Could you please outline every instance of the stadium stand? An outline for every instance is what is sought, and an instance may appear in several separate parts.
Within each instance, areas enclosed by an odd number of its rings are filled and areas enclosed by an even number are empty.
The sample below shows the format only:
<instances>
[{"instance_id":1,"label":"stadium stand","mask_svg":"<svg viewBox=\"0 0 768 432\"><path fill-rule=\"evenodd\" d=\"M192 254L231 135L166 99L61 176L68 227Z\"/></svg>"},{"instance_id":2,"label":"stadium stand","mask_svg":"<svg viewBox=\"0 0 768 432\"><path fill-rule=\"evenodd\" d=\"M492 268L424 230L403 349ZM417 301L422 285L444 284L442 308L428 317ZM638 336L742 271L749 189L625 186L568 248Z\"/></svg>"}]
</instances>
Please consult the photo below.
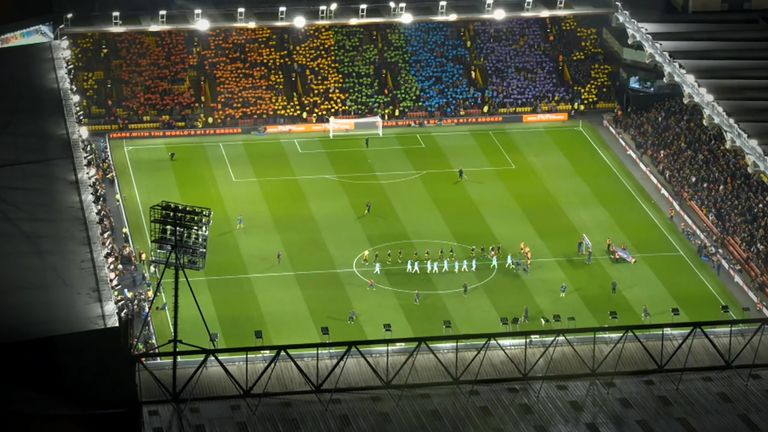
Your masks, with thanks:
<instances>
[{"instance_id":1,"label":"stadium stand","mask_svg":"<svg viewBox=\"0 0 768 432\"><path fill-rule=\"evenodd\" d=\"M605 63L603 50L599 45L598 28L590 22L589 18L578 20L571 16L556 20L547 20L550 30L550 34L561 65L564 71L565 80L572 85L577 94L581 96L581 103L591 108L596 107L600 104L611 100L611 85L610 74L612 70L611 66Z\"/></svg>"},{"instance_id":2,"label":"stadium stand","mask_svg":"<svg viewBox=\"0 0 768 432\"><path fill-rule=\"evenodd\" d=\"M516 20L509 23L491 22L479 22L474 27L477 50L481 56L488 76L487 94L499 107L510 108L537 106L541 103L557 103L565 100L571 95L560 79L555 60L548 51L548 46L541 20Z\"/></svg>"},{"instance_id":3,"label":"stadium stand","mask_svg":"<svg viewBox=\"0 0 768 432\"><path fill-rule=\"evenodd\" d=\"M467 78L469 58L465 45L458 33L458 27L443 23L419 23L405 28L404 32L408 42L408 50L411 56L410 60L411 70L420 86L420 105L427 111L431 113L439 112L447 116L455 115L464 107L472 104L477 105L480 101L480 92L470 86Z\"/></svg>"},{"instance_id":4,"label":"stadium stand","mask_svg":"<svg viewBox=\"0 0 768 432\"><path fill-rule=\"evenodd\" d=\"M293 71L296 76L296 81L303 108L302 117L315 116L329 117L339 113L342 109L347 95L341 91L342 83L342 76L336 65L333 34L327 27L311 27L297 34L291 42L293 58Z\"/></svg>"},{"instance_id":5,"label":"stadium stand","mask_svg":"<svg viewBox=\"0 0 768 432\"><path fill-rule=\"evenodd\" d=\"M115 91L123 94L115 102L115 107L120 117L132 122L150 122L175 120L183 122L198 107L191 89L189 71L193 59L186 48L184 34L175 32L140 33L128 32L115 36L116 53L118 60L113 61L114 74L117 78L120 85Z\"/></svg>"},{"instance_id":6,"label":"stadium stand","mask_svg":"<svg viewBox=\"0 0 768 432\"><path fill-rule=\"evenodd\" d=\"M371 34L363 27L350 27L336 26L331 29L334 37L336 57L339 71L344 77L343 91L348 95L342 114L355 115L364 115L377 113L383 110L386 99L386 88L382 89L382 84L386 82L381 80L378 71L382 69L376 47L373 43L372 38L377 33Z\"/></svg>"},{"instance_id":7,"label":"stadium stand","mask_svg":"<svg viewBox=\"0 0 768 432\"><path fill-rule=\"evenodd\" d=\"M393 114L397 118L401 112L411 112L419 96L419 88L415 78L411 72L408 62L409 58L405 36L399 26L387 26L384 31L378 34L382 41L384 68L381 72L388 83L385 92L390 98L390 102L387 113Z\"/></svg>"},{"instance_id":8,"label":"stadium stand","mask_svg":"<svg viewBox=\"0 0 768 432\"><path fill-rule=\"evenodd\" d=\"M204 91L211 103L215 124L230 124L237 120L261 118L272 118L278 115L288 118L299 116L298 104L289 86L285 85L283 67L287 62L286 52L277 48L278 43L277 36L268 28L260 27L252 29L220 29L211 31L207 36L208 47L201 52L201 63L208 79Z\"/></svg>"},{"instance_id":9,"label":"stadium stand","mask_svg":"<svg viewBox=\"0 0 768 432\"><path fill-rule=\"evenodd\" d=\"M572 99L579 100L587 108L610 108L612 93L609 77L612 67L604 63L597 24L585 19L562 18L466 23L420 23L410 26L384 24L364 26L317 26L298 31L287 28L254 28L214 29L207 33L183 31L105 34L87 33L73 36L75 82L82 91L84 114L92 131L217 126L253 126L258 124L321 120L328 116L382 115L388 118L476 115L482 113L515 113L537 111L570 110Z\"/></svg>"},{"instance_id":10,"label":"stadium stand","mask_svg":"<svg viewBox=\"0 0 768 432\"><path fill-rule=\"evenodd\" d=\"M704 126L700 107L686 106L678 97L659 102L647 109L630 111L624 115L619 114L615 118L617 125L632 137L639 152L652 161L659 172L672 187L691 204L692 209L719 239L721 248L728 250L744 271L763 289L768 288L768 280L765 276L768 263L768 207L768 183L757 174L751 174L741 152L725 147L725 141L721 131Z\"/></svg>"}]
</instances>

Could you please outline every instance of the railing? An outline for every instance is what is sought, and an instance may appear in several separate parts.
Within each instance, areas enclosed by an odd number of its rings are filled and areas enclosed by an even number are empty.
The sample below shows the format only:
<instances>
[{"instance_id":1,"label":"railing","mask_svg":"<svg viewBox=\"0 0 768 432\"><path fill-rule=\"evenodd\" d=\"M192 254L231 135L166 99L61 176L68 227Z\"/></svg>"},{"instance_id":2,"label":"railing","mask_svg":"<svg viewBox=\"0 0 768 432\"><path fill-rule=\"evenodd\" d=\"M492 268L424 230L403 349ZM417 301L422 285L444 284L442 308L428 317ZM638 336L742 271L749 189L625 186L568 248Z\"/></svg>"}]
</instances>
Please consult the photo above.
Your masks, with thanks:
<instances>
[{"instance_id":1,"label":"railing","mask_svg":"<svg viewBox=\"0 0 768 432\"><path fill-rule=\"evenodd\" d=\"M181 352L177 369L172 368L171 353L144 353L136 355L140 397L144 403L241 397L264 397L294 394L330 394L328 402L335 392L380 389L390 392L414 387L442 385L472 385L491 382L524 381L532 385L552 378L601 377L632 374L668 373L678 387L686 371L768 367L768 346L765 342L767 318L687 323L688 322L581 328L569 328L563 323L557 328L546 325L536 330L508 331L497 333L404 338L225 348L197 348ZM748 384L750 371L743 380ZM538 324L523 324L530 328Z\"/></svg>"}]
</instances>

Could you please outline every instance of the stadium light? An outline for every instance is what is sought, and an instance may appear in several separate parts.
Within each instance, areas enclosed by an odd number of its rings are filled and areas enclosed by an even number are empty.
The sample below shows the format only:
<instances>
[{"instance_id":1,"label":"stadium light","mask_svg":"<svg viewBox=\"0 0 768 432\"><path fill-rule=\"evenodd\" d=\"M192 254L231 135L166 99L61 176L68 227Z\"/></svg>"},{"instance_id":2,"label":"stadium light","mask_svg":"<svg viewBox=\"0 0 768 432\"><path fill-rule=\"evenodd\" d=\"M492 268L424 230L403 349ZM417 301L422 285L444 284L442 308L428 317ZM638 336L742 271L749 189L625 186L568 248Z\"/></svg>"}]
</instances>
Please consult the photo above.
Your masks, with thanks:
<instances>
[{"instance_id":1,"label":"stadium light","mask_svg":"<svg viewBox=\"0 0 768 432\"><path fill-rule=\"evenodd\" d=\"M241 7L237 9L237 13L236 17L237 23L242 24L244 23L245 15L245 8Z\"/></svg>"},{"instance_id":2,"label":"stadium light","mask_svg":"<svg viewBox=\"0 0 768 432\"><path fill-rule=\"evenodd\" d=\"M440 17L444 17L446 16L446 12L447 2L448 1L443 0L439 1L438 10L438 16Z\"/></svg>"},{"instance_id":3,"label":"stadium light","mask_svg":"<svg viewBox=\"0 0 768 432\"><path fill-rule=\"evenodd\" d=\"M113 27L117 27L120 26L121 22L120 17L120 13L119 11L116 11L112 12L112 21Z\"/></svg>"},{"instance_id":4,"label":"stadium light","mask_svg":"<svg viewBox=\"0 0 768 432\"><path fill-rule=\"evenodd\" d=\"M158 19L159 25L165 25L166 23L167 15L167 11L165 10L160 10L158 13Z\"/></svg>"},{"instance_id":5,"label":"stadium light","mask_svg":"<svg viewBox=\"0 0 768 432\"><path fill-rule=\"evenodd\" d=\"M402 2L403 3L398 3L397 8L397 15L401 17L405 14L406 7L406 3Z\"/></svg>"},{"instance_id":6,"label":"stadium light","mask_svg":"<svg viewBox=\"0 0 768 432\"><path fill-rule=\"evenodd\" d=\"M61 43L61 47L64 49L68 49L69 45L69 41L67 40L63 40Z\"/></svg>"},{"instance_id":7,"label":"stadium light","mask_svg":"<svg viewBox=\"0 0 768 432\"><path fill-rule=\"evenodd\" d=\"M493 4L494 0L486 0L485 2L485 6L484 11L485 9L485 14L487 15L491 14L493 8Z\"/></svg>"},{"instance_id":8,"label":"stadium light","mask_svg":"<svg viewBox=\"0 0 768 432\"><path fill-rule=\"evenodd\" d=\"M405 13L400 17L400 21L404 24L410 24L413 20L413 16L409 13Z\"/></svg>"},{"instance_id":9,"label":"stadium light","mask_svg":"<svg viewBox=\"0 0 768 432\"><path fill-rule=\"evenodd\" d=\"M449 15L448 18L450 21L455 21L458 17L456 13L453 13Z\"/></svg>"},{"instance_id":10,"label":"stadium light","mask_svg":"<svg viewBox=\"0 0 768 432\"><path fill-rule=\"evenodd\" d=\"M67 49L63 51L62 54L63 55L65 59L69 59L71 55L71 50Z\"/></svg>"},{"instance_id":11,"label":"stadium light","mask_svg":"<svg viewBox=\"0 0 768 432\"><path fill-rule=\"evenodd\" d=\"M73 13L69 13L64 16L64 18L63 23L64 27L70 27L71 25L71 18L73 17Z\"/></svg>"},{"instance_id":12,"label":"stadium light","mask_svg":"<svg viewBox=\"0 0 768 432\"><path fill-rule=\"evenodd\" d=\"M200 9L195 9L194 11L194 15L193 22L197 23L198 22L201 20L202 20L202 10Z\"/></svg>"},{"instance_id":13,"label":"stadium light","mask_svg":"<svg viewBox=\"0 0 768 432\"><path fill-rule=\"evenodd\" d=\"M306 19L302 16L296 16L293 20L293 25L297 28L301 29L305 27L306 23Z\"/></svg>"},{"instance_id":14,"label":"stadium light","mask_svg":"<svg viewBox=\"0 0 768 432\"><path fill-rule=\"evenodd\" d=\"M83 126L81 126L78 131L81 138L83 139L87 139L89 135L89 131L87 127Z\"/></svg>"},{"instance_id":15,"label":"stadium light","mask_svg":"<svg viewBox=\"0 0 768 432\"><path fill-rule=\"evenodd\" d=\"M533 0L525 0L524 5L524 12L530 12L532 8L533 4Z\"/></svg>"},{"instance_id":16,"label":"stadium light","mask_svg":"<svg viewBox=\"0 0 768 432\"><path fill-rule=\"evenodd\" d=\"M358 18L361 19L365 19L367 15L367 5L365 4L361 4L359 7L359 13Z\"/></svg>"},{"instance_id":17,"label":"stadium light","mask_svg":"<svg viewBox=\"0 0 768 432\"><path fill-rule=\"evenodd\" d=\"M80 96L78 94L74 94L72 98L72 100L74 103L78 103L80 100Z\"/></svg>"},{"instance_id":18,"label":"stadium light","mask_svg":"<svg viewBox=\"0 0 768 432\"><path fill-rule=\"evenodd\" d=\"M349 24L354 25L358 24L358 18L352 18L349 20Z\"/></svg>"},{"instance_id":19,"label":"stadium light","mask_svg":"<svg viewBox=\"0 0 768 432\"><path fill-rule=\"evenodd\" d=\"M328 19L330 20L334 19L335 11L337 8L337 3L333 2L335 3L331 3L328 13Z\"/></svg>"},{"instance_id":20,"label":"stadium light","mask_svg":"<svg viewBox=\"0 0 768 432\"><path fill-rule=\"evenodd\" d=\"M319 11L318 18L320 21L325 21L327 18L328 11L328 7L324 5L319 7Z\"/></svg>"},{"instance_id":21,"label":"stadium light","mask_svg":"<svg viewBox=\"0 0 768 432\"><path fill-rule=\"evenodd\" d=\"M391 15L391 17L395 17L397 13L397 6L394 1L390 1L389 4Z\"/></svg>"},{"instance_id":22,"label":"stadium light","mask_svg":"<svg viewBox=\"0 0 768 432\"><path fill-rule=\"evenodd\" d=\"M201 19L195 23L195 28L200 31L207 31L210 27L210 21L207 19L201 18L203 19Z\"/></svg>"},{"instance_id":23,"label":"stadium light","mask_svg":"<svg viewBox=\"0 0 768 432\"><path fill-rule=\"evenodd\" d=\"M496 20L501 20L505 18L506 16L506 11L505 13L504 9L498 8L493 11L493 18Z\"/></svg>"},{"instance_id":24,"label":"stadium light","mask_svg":"<svg viewBox=\"0 0 768 432\"><path fill-rule=\"evenodd\" d=\"M286 7L284 6L280 6L278 10L278 20L279 22L283 22L285 21L286 13Z\"/></svg>"}]
</instances>

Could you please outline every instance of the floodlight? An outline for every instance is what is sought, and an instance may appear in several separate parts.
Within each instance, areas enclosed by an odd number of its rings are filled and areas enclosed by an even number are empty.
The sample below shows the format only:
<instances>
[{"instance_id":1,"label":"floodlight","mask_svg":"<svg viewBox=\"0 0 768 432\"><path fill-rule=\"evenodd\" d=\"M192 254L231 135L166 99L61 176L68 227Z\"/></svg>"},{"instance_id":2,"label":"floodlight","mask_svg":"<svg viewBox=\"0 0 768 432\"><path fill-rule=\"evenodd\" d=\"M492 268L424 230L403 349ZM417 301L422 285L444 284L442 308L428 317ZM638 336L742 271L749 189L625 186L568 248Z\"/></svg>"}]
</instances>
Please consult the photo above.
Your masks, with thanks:
<instances>
[{"instance_id":1,"label":"floodlight","mask_svg":"<svg viewBox=\"0 0 768 432\"><path fill-rule=\"evenodd\" d=\"M302 16L296 16L293 20L293 24L295 27L300 29L305 27L306 23L306 19Z\"/></svg>"},{"instance_id":2,"label":"floodlight","mask_svg":"<svg viewBox=\"0 0 768 432\"><path fill-rule=\"evenodd\" d=\"M356 25L357 24L359 20L356 18L352 18L349 20L349 24L354 25Z\"/></svg>"},{"instance_id":3,"label":"floodlight","mask_svg":"<svg viewBox=\"0 0 768 432\"><path fill-rule=\"evenodd\" d=\"M505 18L506 14L506 13L503 9L499 8L493 11L493 18L497 20L501 20Z\"/></svg>"},{"instance_id":4,"label":"floodlight","mask_svg":"<svg viewBox=\"0 0 768 432\"><path fill-rule=\"evenodd\" d=\"M450 21L455 21L458 17L456 13L453 13L449 15L448 18Z\"/></svg>"},{"instance_id":5,"label":"floodlight","mask_svg":"<svg viewBox=\"0 0 768 432\"><path fill-rule=\"evenodd\" d=\"M237 23L241 24L244 23L245 13L245 8L241 7L237 9L237 16L236 14Z\"/></svg>"},{"instance_id":6,"label":"floodlight","mask_svg":"<svg viewBox=\"0 0 768 432\"><path fill-rule=\"evenodd\" d=\"M438 16L441 17L445 17L446 15L446 11L447 1L443 0L441 0L440 2L439 0L438 11Z\"/></svg>"},{"instance_id":7,"label":"floodlight","mask_svg":"<svg viewBox=\"0 0 768 432\"><path fill-rule=\"evenodd\" d=\"M410 24L413 20L413 16L409 13L404 13L401 17L400 19L403 24Z\"/></svg>"},{"instance_id":8,"label":"floodlight","mask_svg":"<svg viewBox=\"0 0 768 432\"><path fill-rule=\"evenodd\" d=\"M89 131L87 127L83 126L82 125L79 129L79 134L82 139L87 139L89 135Z\"/></svg>"},{"instance_id":9,"label":"floodlight","mask_svg":"<svg viewBox=\"0 0 768 432\"><path fill-rule=\"evenodd\" d=\"M164 25L166 24L167 12L166 10L160 10L158 13L158 20L160 25Z\"/></svg>"},{"instance_id":10,"label":"floodlight","mask_svg":"<svg viewBox=\"0 0 768 432\"><path fill-rule=\"evenodd\" d=\"M63 56L68 59L71 55L71 50L67 49L62 52L62 54Z\"/></svg>"},{"instance_id":11,"label":"floodlight","mask_svg":"<svg viewBox=\"0 0 768 432\"><path fill-rule=\"evenodd\" d=\"M255 28L256 26L256 22L254 21L249 21L247 25L248 25L249 28Z\"/></svg>"},{"instance_id":12,"label":"floodlight","mask_svg":"<svg viewBox=\"0 0 768 432\"><path fill-rule=\"evenodd\" d=\"M389 4L390 8L396 8L396 4L392 1L390 1Z\"/></svg>"},{"instance_id":13,"label":"floodlight","mask_svg":"<svg viewBox=\"0 0 768 432\"><path fill-rule=\"evenodd\" d=\"M207 31L210 27L210 21L206 19L200 19L200 20L196 22L195 27L197 30L202 31Z\"/></svg>"},{"instance_id":14,"label":"floodlight","mask_svg":"<svg viewBox=\"0 0 768 432\"><path fill-rule=\"evenodd\" d=\"M320 21L323 21L327 19L328 7L324 5L319 7L319 15L318 17Z\"/></svg>"},{"instance_id":15,"label":"floodlight","mask_svg":"<svg viewBox=\"0 0 768 432\"><path fill-rule=\"evenodd\" d=\"M115 11L113 12L112 13L112 20L113 26L119 26L121 22L120 19L120 13L119 11Z\"/></svg>"},{"instance_id":16,"label":"floodlight","mask_svg":"<svg viewBox=\"0 0 768 432\"><path fill-rule=\"evenodd\" d=\"M71 13L69 13L65 16L69 19L71 19L73 16L73 14Z\"/></svg>"},{"instance_id":17,"label":"floodlight","mask_svg":"<svg viewBox=\"0 0 768 432\"><path fill-rule=\"evenodd\" d=\"M163 201L150 207L150 238L153 248L151 263L164 266L167 262L171 267L198 270L204 269L207 255L209 229L212 219L212 211L208 208Z\"/></svg>"},{"instance_id":18,"label":"floodlight","mask_svg":"<svg viewBox=\"0 0 768 432\"><path fill-rule=\"evenodd\" d=\"M367 4L361 4L359 7L359 13L358 18L361 19L365 19L367 16Z\"/></svg>"},{"instance_id":19,"label":"floodlight","mask_svg":"<svg viewBox=\"0 0 768 432\"><path fill-rule=\"evenodd\" d=\"M691 83L695 83L696 81L695 76L692 74L686 74L685 77L687 81Z\"/></svg>"},{"instance_id":20,"label":"floodlight","mask_svg":"<svg viewBox=\"0 0 768 432\"><path fill-rule=\"evenodd\" d=\"M486 0L485 3L485 9L484 9L486 14L490 14L491 13L494 0Z\"/></svg>"},{"instance_id":21,"label":"floodlight","mask_svg":"<svg viewBox=\"0 0 768 432\"><path fill-rule=\"evenodd\" d=\"M67 49L69 45L69 41L68 40L64 40L61 42L61 46L63 49Z\"/></svg>"},{"instance_id":22,"label":"floodlight","mask_svg":"<svg viewBox=\"0 0 768 432\"><path fill-rule=\"evenodd\" d=\"M76 95L73 95L72 100L74 103L78 103L80 100L80 96L78 94L74 94Z\"/></svg>"},{"instance_id":23,"label":"floodlight","mask_svg":"<svg viewBox=\"0 0 768 432\"><path fill-rule=\"evenodd\" d=\"M397 14L397 5L392 1L390 1L389 4L391 17L395 17Z\"/></svg>"},{"instance_id":24,"label":"floodlight","mask_svg":"<svg viewBox=\"0 0 768 432\"><path fill-rule=\"evenodd\" d=\"M286 7L284 6L280 6L278 10L278 21L281 22L285 21L286 11Z\"/></svg>"},{"instance_id":25,"label":"floodlight","mask_svg":"<svg viewBox=\"0 0 768 432\"><path fill-rule=\"evenodd\" d=\"M335 2L330 5L330 9L331 11L335 11L337 8L337 2L336 4Z\"/></svg>"},{"instance_id":26,"label":"floodlight","mask_svg":"<svg viewBox=\"0 0 768 432\"><path fill-rule=\"evenodd\" d=\"M194 12L194 22L197 22L201 20L202 18L202 10L200 9L195 9Z\"/></svg>"}]
</instances>

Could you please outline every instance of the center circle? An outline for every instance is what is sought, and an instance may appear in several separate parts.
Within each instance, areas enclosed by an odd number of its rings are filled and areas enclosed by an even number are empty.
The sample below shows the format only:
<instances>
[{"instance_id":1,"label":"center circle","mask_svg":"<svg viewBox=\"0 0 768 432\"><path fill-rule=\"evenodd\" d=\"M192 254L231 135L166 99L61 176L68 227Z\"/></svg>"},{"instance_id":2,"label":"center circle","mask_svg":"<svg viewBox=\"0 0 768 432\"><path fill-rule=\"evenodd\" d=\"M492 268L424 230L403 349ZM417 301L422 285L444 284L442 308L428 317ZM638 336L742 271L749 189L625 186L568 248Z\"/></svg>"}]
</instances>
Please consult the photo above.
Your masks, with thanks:
<instances>
[{"instance_id":1,"label":"center circle","mask_svg":"<svg viewBox=\"0 0 768 432\"><path fill-rule=\"evenodd\" d=\"M403 240L385 243L374 246L369 249L371 251L382 251L388 246L400 244L416 245L429 244L437 244L437 249L444 247L458 246L467 250L467 255L472 247L461 243L447 241L431 240ZM364 251L358 254L353 261L353 269L356 275L367 283L369 279L360 273L361 269L357 266L364 254ZM484 279L474 284L468 285L469 289L474 289L486 283L496 275L498 268L490 268L490 274ZM417 289L407 289L394 287L376 282L376 287L404 293L415 293ZM464 291L462 287L456 289L421 291L425 293L445 294ZM373 271L373 266L368 266L364 271ZM402 270L405 274L405 267L398 266L397 270ZM391 270L392 268L387 268L382 265L382 270ZM482 269L478 266L479 271L487 270L487 266ZM446 273L456 274L452 269ZM457 252L457 261L463 261L458 258ZM441 267L443 263L438 263ZM425 260L418 260L422 262ZM383 252L380 256L384 255ZM488 265L488 263L482 263Z\"/></svg>"}]
</instances>

